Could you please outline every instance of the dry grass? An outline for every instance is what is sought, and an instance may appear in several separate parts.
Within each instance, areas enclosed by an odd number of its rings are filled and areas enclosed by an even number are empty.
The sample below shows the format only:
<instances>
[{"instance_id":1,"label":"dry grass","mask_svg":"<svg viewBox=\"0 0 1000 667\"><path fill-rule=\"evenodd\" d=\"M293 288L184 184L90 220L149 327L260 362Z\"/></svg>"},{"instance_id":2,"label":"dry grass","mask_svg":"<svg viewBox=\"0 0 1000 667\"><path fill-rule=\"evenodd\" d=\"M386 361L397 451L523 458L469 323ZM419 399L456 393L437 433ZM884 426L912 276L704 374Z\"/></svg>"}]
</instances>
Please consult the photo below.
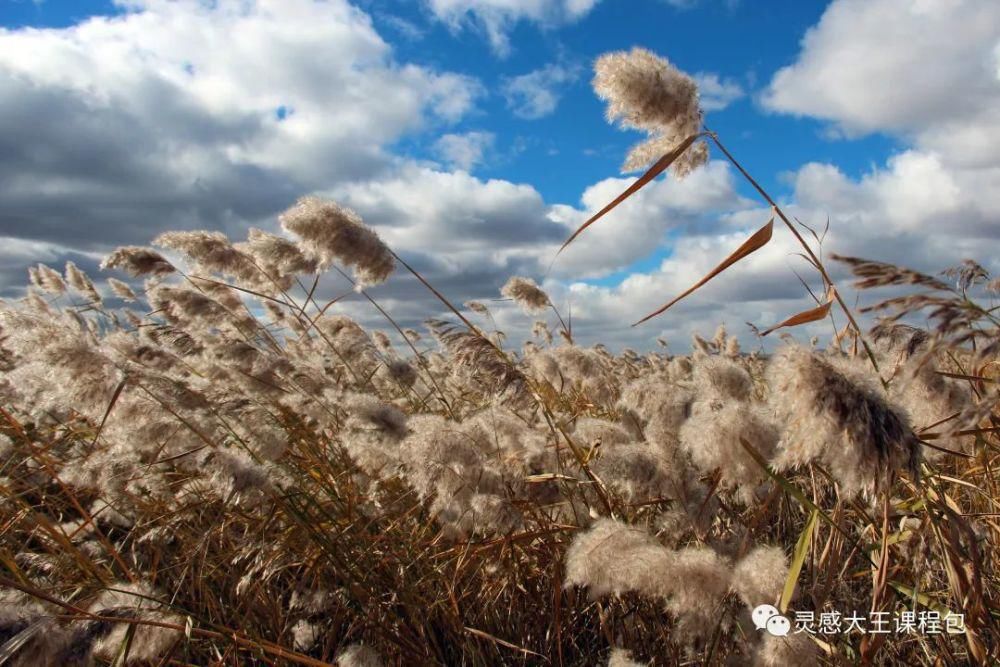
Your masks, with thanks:
<instances>
[{"instance_id":1,"label":"dry grass","mask_svg":"<svg viewBox=\"0 0 1000 667\"><path fill-rule=\"evenodd\" d=\"M977 264L953 272L958 287L899 267L843 257L868 287L909 288L876 306L888 317L864 336L815 253L776 205L775 214L796 234L825 284L827 301L782 323L789 327L826 317L836 301L852 323L824 350L788 344L772 357L745 353L723 330L685 356L579 347L558 313L559 345L545 324L522 350L508 349L483 303L457 308L386 247L351 211L310 198L283 217L296 242L254 231L244 244L201 231L165 235L158 241L181 255L167 258L152 248L120 248L105 263L148 282L100 290L76 267L34 269L28 297L0 307L0 665L463 664L872 664L983 664L998 648L998 348L997 312L974 297L995 286ZM395 334L370 331L316 299L325 267L347 266L364 285L386 280L396 264L414 273L456 318L429 322L427 336L400 327L370 294L357 287ZM788 612L963 613L966 633L769 637L754 629L749 610L769 602ZM555 307L535 284L517 278L504 291L531 312ZM604 71L605 96L644 79L629 69L624 80ZM737 250L707 281L771 239L769 233ZM898 322L918 310L929 315L935 328L920 332ZM629 117L658 141L678 131ZM685 152L681 149L653 165L658 174ZM661 98L628 89L642 104ZM696 110L683 107L685 129ZM685 78L672 79L689 96Z\"/></svg>"}]
</instances>

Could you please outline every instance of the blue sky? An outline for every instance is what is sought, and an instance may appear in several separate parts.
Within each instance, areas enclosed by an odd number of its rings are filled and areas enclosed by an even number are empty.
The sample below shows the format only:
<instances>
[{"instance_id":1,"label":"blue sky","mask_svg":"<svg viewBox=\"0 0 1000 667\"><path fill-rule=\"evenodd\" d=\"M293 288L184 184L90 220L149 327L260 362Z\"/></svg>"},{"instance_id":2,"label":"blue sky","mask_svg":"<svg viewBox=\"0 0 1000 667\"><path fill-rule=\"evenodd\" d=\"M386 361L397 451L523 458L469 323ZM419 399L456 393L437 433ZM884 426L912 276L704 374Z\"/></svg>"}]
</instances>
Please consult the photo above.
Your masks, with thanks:
<instances>
[{"instance_id":1,"label":"blue sky","mask_svg":"<svg viewBox=\"0 0 1000 667\"><path fill-rule=\"evenodd\" d=\"M275 214L307 191L335 197L355 207L384 235L462 297L485 298L512 272L532 275L574 308L596 336L618 336L610 322L630 317L678 292L767 218L752 190L720 161L683 183L661 179L633 205L605 219L550 276L543 271L558 240L626 183L618 170L625 153L641 136L609 126L590 86L594 58L608 51L644 45L699 79L710 125L766 188L806 222L834 221L831 242L839 251L869 251L925 268L932 259L955 260L996 240L999 204L976 194L996 179L1000 150L996 144L1000 26L993 3L977 0L850 0L754 3L729 0L340 0L168 1L8 0L0 4L0 93L0 119L25 125L4 147L17 156L8 166L0 234L11 242L2 291L13 294L32 253L56 264L70 257L92 267L117 242L141 243L170 226L219 228L238 236L250 225L274 227ZM640 344L659 334L709 327L711 318L762 323L808 305L794 275L794 248L782 240L756 261L756 276L711 287L703 301L670 322L620 340ZM407 312L431 307L407 284L385 294ZM717 314L733 300L743 305L729 318ZM525 324L505 310L506 326Z\"/></svg>"}]
</instances>

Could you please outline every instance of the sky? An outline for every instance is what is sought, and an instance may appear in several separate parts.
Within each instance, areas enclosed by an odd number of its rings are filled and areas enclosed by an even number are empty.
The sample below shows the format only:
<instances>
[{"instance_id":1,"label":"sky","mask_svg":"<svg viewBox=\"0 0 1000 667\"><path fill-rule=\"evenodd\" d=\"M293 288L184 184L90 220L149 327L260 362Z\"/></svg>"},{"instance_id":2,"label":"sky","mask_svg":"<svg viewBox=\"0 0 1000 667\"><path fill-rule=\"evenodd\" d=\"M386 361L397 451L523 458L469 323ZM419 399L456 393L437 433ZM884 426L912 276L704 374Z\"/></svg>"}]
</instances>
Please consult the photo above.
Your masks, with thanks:
<instances>
[{"instance_id":1,"label":"sky","mask_svg":"<svg viewBox=\"0 0 1000 667\"><path fill-rule=\"evenodd\" d=\"M118 244L144 245L165 229L215 229L241 240L250 226L277 231L277 216L303 194L324 195L356 210L392 247L453 301L483 300L512 340L524 336L534 320L499 298L499 288L512 274L535 278L572 322L580 342L649 348L659 336L682 352L692 331L710 336L720 323L753 345L747 321L763 328L813 305L797 275L816 288L819 279L800 258L791 233L778 227L771 243L660 317L635 329L628 325L692 285L768 219L769 209L716 149L707 165L681 181L662 176L590 229L552 264L555 251L572 230L631 183L636 174L621 174L623 156L642 136L610 126L591 87L594 60L603 53L642 45L697 79L707 124L789 214L820 230L830 221L821 251L869 257L935 273L968 257L1000 272L1000 3L984 0L860 0L751 2L744 0L33 0L0 1L0 297L18 298L30 264L75 262L96 277L100 259ZM400 272L371 292L398 320L412 325L442 314L442 306L413 279ZM372 327L386 324L359 298L343 303L343 310ZM841 267L830 264L834 277L852 303L855 296ZM831 335L822 323L794 332L801 337ZM342 288L329 278L322 288L332 294Z\"/></svg>"}]
</instances>

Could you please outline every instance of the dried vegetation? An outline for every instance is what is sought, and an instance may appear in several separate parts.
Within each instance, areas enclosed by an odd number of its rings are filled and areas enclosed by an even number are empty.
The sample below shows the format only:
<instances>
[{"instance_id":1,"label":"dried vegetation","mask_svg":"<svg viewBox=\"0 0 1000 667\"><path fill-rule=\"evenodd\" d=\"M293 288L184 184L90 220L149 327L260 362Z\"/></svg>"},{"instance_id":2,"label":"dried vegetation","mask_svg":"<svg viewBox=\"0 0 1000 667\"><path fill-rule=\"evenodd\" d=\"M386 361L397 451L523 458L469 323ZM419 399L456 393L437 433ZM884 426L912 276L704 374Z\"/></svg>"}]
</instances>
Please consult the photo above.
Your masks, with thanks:
<instances>
[{"instance_id":1,"label":"dried vegetation","mask_svg":"<svg viewBox=\"0 0 1000 667\"><path fill-rule=\"evenodd\" d=\"M975 298L996 288L982 268L971 263L940 279L879 263L841 257L868 288L905 289L873 307L884 316L874 331L862 333L853 316L826 349L786 343L774 354L744 353L724 330L683 356L579 346L541 287L514 277L502 291L531 314L553 311L557 324L537 322L534 341L512 350L499 332L472 323L491 319L483 302L456 308L435 290L450 318L429 321L426 333L398 327L366 290L402 267L423 282L355 213L333 203L306 197L280 218L289 238L254 230L239 244L216 232L164 233L151 248L120 247L103 264L121 275L99 288L77 267L36 267L25 299L0 305L0 662L16 665L167 664L444 665L537 664L962 664L986 661L997 647L998 425L996 309ZM665 154L630 192L672 165L680 177L704 161L703 130L693 81L647 51L602 57L595 84L614 118L651 135L629 158L629 166L648 164L647 153ZM764 602L787 611L891 612L929 610L965 614L963 634L769 636L755 630L749 611ZM395 333L368 330L317 297L319 280L328 269L350 278ZM828 318L833 303L844 305L825 268L777 206L821 276L828 296L786 326ZM700 285L771 240L771 223L711 273ZM931 318L931 330L912 329L903 318L919 311Z\"/></svg>"}]
</instances>

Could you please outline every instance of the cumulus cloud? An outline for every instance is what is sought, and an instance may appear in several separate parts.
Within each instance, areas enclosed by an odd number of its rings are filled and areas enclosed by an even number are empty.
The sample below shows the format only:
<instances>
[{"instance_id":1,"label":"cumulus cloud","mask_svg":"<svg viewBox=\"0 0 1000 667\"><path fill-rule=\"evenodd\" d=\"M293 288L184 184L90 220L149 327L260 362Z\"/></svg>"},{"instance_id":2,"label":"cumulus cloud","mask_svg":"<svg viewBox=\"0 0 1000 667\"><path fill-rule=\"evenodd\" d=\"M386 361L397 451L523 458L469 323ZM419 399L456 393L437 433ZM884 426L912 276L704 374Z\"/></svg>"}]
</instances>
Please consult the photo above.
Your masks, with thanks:
<instances>
[{"instance_id":1,"label":"cumulus cloud","mask_svg":"<svg viewBox=\"0 0 1000 667\"><path fill-rule=\"evenodd\" d=\"M867 132L888 132L911 144L859 177L850 177L834 164L808 162L791 175L792 192L782 204L787 213L818 229L831 222L822 250L891 261L932 273L971 257L1000 274L1000 102L1000 20L1000 5L966 0L939 2L892 0L834 0L817 26L808 32L796 62L776 73L762 101L771 110L829 120L844 138ZM659 318L630 331L625 326L668 301L705 275L769 217L768 209L720 195L726 190L709 187L712 163L697 191L706 205L715 191L719 207L705 205L707 211L731 208L718 216L718 224L697 215L670 238L670 253L654 270L632 273L616 284L550 281L544 286L558 302L573 302L574 330L584 340L612 339L622 344L646 345L654 334L667 338L682 352L691 331L711 332L720 321L748 339L745 321L766 327L813 305L794 273L806 279L817 294L821 289L814 272L796 254L800 250L791 234L779 224L771 244L725 272ZM562 276L584 277L589 262L597 262L634 239L661 238L673 228L649 223L664 213L646 202L636 206L640 213L617 229L612 220L601 220L580 239L580 263ZM725 104L724 81L701 77L706 106ZM627 182L592 187L594 205L610 200ZM833 333L827 321L792 331L800 339ZM828 265L844 293L850 294L849 277L838 264ZM579 210L566 217L576 223L586 216ZM654 203L656 190L646 193ZM734 87L729 100L739 98ZM680 202L676 191L669 201Z\"/></svg>"},{"instance_id":2,"label":"cumulus cloud","mask_svg":"<svg viewBox=\"0 0 1000 667\"><path fill-rule=\"evenodd\" d=\"M455 29L471 24L484 32L493 50L497 55L504 56L510 54L509 32L518 21L532 21L546 28L576 21L587 15L600 0L426 0L428 8L435 16Z\"/></svg>"},{"instance_id":3,"label":"cumulus cloud","mask_svg":"<svg viewBox=\"0 0 1000 667\"><path fill-rule=\"evenodd\" d=\"M554 268L556 276L578 278L600 277L621 269L664 248L668 241L699 231L703 233L717 226L716 221L721 214L748 207L751 203L737 194L732 172L726 163L714 161L681 180L666 178L654 181L589 228L563 252ZM552 207L551 217L566 227L567 236L588 218L602 208L630 185L634 179L607 178L587 188L581 198L582 209L558 204Z\"/></svg>"},{"instance_id":4,"label":"cumulus cloud","mask_svg":"<svg viewBox=\"0 0 1000 667\"><path fill-rule=\"evenodd\" d=\"M797 61L777 72L762 100L772 110L829 120L847 136L879 131L910 137L919 147L944 154L952 163L994 165L1000 152L1000 76L997 51L1000 46L1000 4L983 0L837 0L828 7L817 25L806 32Z\"/></svg>"},{"instance_id":5,"label":"cumulus cloud","mask_svg":"<svg viewBox=\"0 0 1000 667\"><path fill-rule=\"evenodd\" d=\"M828 219L831 226L822 246L824 251L888 261L932 273L961 262L965 258L976 258L996 275L1000 275L1000 238L997 222L1000 204L1000 169L947 169L939 158L915 149L894 156L882 167L874 169L854 180L833 164L807 163L792 175L794 189L783 208L788 215L822 231ZM610 323L630 324L674 297L703 277L770 217L767 207L745 205L720 216L718 227L703 221L685 228L685 233L672 238L671 254L652 271L631 274L615 285L576 282L545 285L550 293L573 303L574 329L583 339L598 340L604 336L622 343L646 345L654 334L681 344L675 351L685 350L690 332L710 333L721 321L749 341L747 321L763 328L814 305L795 274L804 277L817 295L823 290L816 274L797 254L801 251L793 236L777 220L772 243L735 265L662 316L634 330L609 330ZM815 334L828 339L833 330L827 320L791 332L802 341ZM598 257L600 246L613 247L611 222L600 221L585 233L609 235L591 250ZM827 267L845 295L851 295L850 277L840 265L829 261ZM703 205L711 200L702 187ZM636 229L630 229L617 238L627 237ZM845 318L834 312L841 326Z\"/></svg>"},{"instance_id":6,"label":"cumulus cloud","mask_svg":"<svg viewBox=\"0 0 1000 667\"><path fill-rule=\"evenodd\" d=\"M548 208L540 194L532 186L493 179L484 181L466 173L439 171L410 164L388 178L345 184L328 192L357 211L374 226L390 245L405 252L433 254L458 270L477 265L507 266L512 256L533 252L537 245L561 240L563 228L547 219Z\"/></svg>"},{"instance_id":7,"label":"cumulus cloud","mask_svg":"<svg viewBox=\"0 0 1000 667\"><path fill-rule=\"evenodd\" d=\"M576 203L547 201L531 185L470 175L495 141L488 132L456 132L451 124L470 114L483 90L468 76L399 62L366 15L343 0L177 1L135 0L123 16L90 19L65 29L0 30L0 149L6 157L0 165L0 280L7 290L22 282L24 266L41 260L59 267L69 259L89 270L112 244L145 242L163 229L205 227L240 235L248 224L274 228L274 215L306 192L331 196L358 210L399 253L455 303L474 298L488 301L514 343L532 323L505 302L491 302L510 274L536 277L562 309L572 304L574 333L583 341L647 347L658 334L668 336L680 352L691 330L710 333L720 321L745 334L744 321L767 326L811 305L792 268L818 287L787 230L777 227L771 245L734 267L659 319L632 330L627 326L696 282L767 219L769 211L740 196L732 168L715 160L683 181L659 178L586 232L547 270L555 251L572 230L632 182L612 177L589 185ZM792 173L786 211L812 225L832 224L823 250L897 261L929 272L973 256L999 271L1000 153L991 133L1000 58L983 25L990 7L973 12L968 1L905 3L914 16L925 10L928 26L909 28L927 54L910 49L906 39L881 40L887 63L860 61L870 75L856 79L829 64L869 48L883 15L868 7L903 7L900 0L836 1L806 39L798 59L771 81L766 101L772 110L826 118L846 132L887 131L902 137L910 146L858 178L832 164L808 163ZM518 19L546 25L584 15L594 2L441 2L440 9L462 8L458 21L481 20L480 9L497 9L504 31ZM382 305L406 326L445 311L421 285L402 272L373 290ZM558 63L510 80L539 84L515 89L516 108L530 115L550 112L569 79L553 72ZM445 135L431 146L442 165L428 165L392 152L399 141L432 133ZM738 83L702 74L703 99L717 108L739 98ZM922 87L957 95L935 67L946 68L971 88L944 106ZM364 301L348 299L337 306L372 325L378 316ZM936 56L938 21L947 19L955 43ZM923 110L877 99L887 92ZM831 333L822 322L795 334ZM634 268L663 255L651 272ZM965 63L949 49L980 56ZM821 35L831 25L838 27L837 39ZM926 66L929 78L905 75ZM893 69L883 80L870 72Z\"/></svg>"},{"instance_id":8,"label":"cumulus cloud","mask_svg":"<svg viewBox=\"0 0 1000 667\"><path fill-rule=\"evenodd\" d=\"M713 111L722 110L746 94L739 83L731 79L724 79L713 73L698 73L694 77L698 84L701 106L706 111Z\"/></svg>"},{"instance_id":9,"label":"cumulus cloud","mask_svg":"<svg viewBox=\"0 0 1000 667\"><path fill-rule=\"evenodd\" d=\"M0 178L5 185L0 196L0 235L94 249L114 243L144 242L162 228L207 226L238 228L274 214L303 192L344 180L374 177L390 168L394 158L385 148L406 134L456 121L472 108L482 86L467 76L396 62L366 15L345 1L271 0L217 2L133 0L124 15L91 18L65 29L0 30L0 121L6 129L0 137Z\"/></svg>"},{"instance_id":10,"label":"cumulus cloud","mask_svg":"<svg viewBox=\"0 0 1000 667\"><path fill-rule=\"evenodd\" d=\"M537 119L552 114L556 109L561 96L561 89L577 80L580 74L580 67L553 63L528 73L506 79L501 87L508 106L516 116L526 119Z\"/></svg>"},{"instance_id":11,"label":"cumulus cloud","mask_svg":"<svg viewBox=\"0 0 1000 667\"><path fill-rule=\"evenodd\" d=\"M495 142L495 135L490 132L474 131L461 134L448 133L442 136L435 142L434 149L439 157L452 166L465 171L469 171L475 166L482 163L488 150L492 148Z\"/></svg>"},{"instance_id":12,"label":"cumulus cloud","mask_svg":"<svg viewBox=\"0 0 1000 667\"><path fill-rule=\"evenodd\" d=\"M829 120L846 135L884 131L902 138L912 145L854 182L832 165L808 164L795 175L796 201L808 210L828 210L860 254L874 254L929 270L965 257L975 257L995 269L1000 223L1000 73L997 66L1000 43L1000 4L978 0L835 0L804 37L797 61L775 73L762 102L772 110Z\"/></svg>"}]
</instances>

